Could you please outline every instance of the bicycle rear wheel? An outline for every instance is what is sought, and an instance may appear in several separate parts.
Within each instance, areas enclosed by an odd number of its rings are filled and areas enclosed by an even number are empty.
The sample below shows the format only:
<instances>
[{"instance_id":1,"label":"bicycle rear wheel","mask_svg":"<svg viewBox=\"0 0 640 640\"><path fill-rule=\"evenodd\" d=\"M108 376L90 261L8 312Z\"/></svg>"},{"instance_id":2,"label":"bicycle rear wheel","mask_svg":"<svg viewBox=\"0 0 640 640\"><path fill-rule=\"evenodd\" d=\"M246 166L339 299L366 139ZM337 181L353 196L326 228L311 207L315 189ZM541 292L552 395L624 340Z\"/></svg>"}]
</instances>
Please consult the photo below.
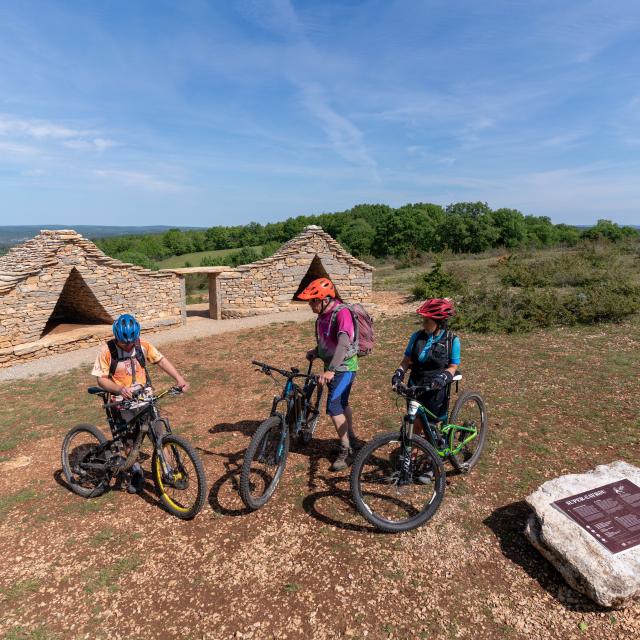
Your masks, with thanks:
<instances>
[{"instance_id":1,"label":"bicycle rear wheel","mask_svg":"<svg viewBox=\"0 0 640 640\"><path fill-rule=\"evenodd\" d=\"M245 505L250 509L255 510L263 506L272 496L279 482L286 465L289 448L289 431L283 420L277 416L271 416L258 427L246 451L240 477L240 494Z\"/></svg>"},{"instance_id":2,"label":"bicycle rear wheel","mask_svg":"<svg viewBox=\"0 0 640 640\"><path fill-rule=\"evenodd\" d=\"M202 463L198 455L191 445L182 437L175 434L165 434L161 441L161 450L162 460L155 448L152 457L153 479L162 503L168 511L179 518L186 520L194 518L201 510L204 504L206 496L206 481Z\"/></svg>"},{"instance_id":3,"label":"bicycle rear wheel","mask_svg":"<svg viewBox=\"0 0 640 640\"><path fill-rule=\"evenodd\" d=\"M95 425L85 424L79 424L72 428L67 434L63 442L61 450L61 463L64 476L69 486L73 492L84 497L96 497L103 494L108 487L109 481L106 470L108 450L100 447L108 441L106 437Z\"/></svg>"},{"instance_id":4,"label":"bicycle rear wheel","mask_svg":"<svg viewBox=\"0 0 640 640\"><path fill-rule=\"evenodd\" d=\"M409 452L405 451L399 433L387 433L379 436L363 446L353 464L350 480L352 497L359 512L368 522L384 532L399 532L411 530L427 522L436 512L444 496L446 481L445 471L437 452L423 437L413 435Z\"/></svg>"},{"instance_id":5,"label":"bicycle rear wheel","mask_svg":"<svg viewBox=\"0 0 640 640\"><path fill-rule=\"evenodd\" d=\"M488 415L484 399L477 391L465 391L458 398L451 413L449 424L451 428L448 438L451 451L459 450L455 453L448 457L454 468L463 473L469 472L477 463L485 446L488 429Z\"/></svg>"}]
</instances>

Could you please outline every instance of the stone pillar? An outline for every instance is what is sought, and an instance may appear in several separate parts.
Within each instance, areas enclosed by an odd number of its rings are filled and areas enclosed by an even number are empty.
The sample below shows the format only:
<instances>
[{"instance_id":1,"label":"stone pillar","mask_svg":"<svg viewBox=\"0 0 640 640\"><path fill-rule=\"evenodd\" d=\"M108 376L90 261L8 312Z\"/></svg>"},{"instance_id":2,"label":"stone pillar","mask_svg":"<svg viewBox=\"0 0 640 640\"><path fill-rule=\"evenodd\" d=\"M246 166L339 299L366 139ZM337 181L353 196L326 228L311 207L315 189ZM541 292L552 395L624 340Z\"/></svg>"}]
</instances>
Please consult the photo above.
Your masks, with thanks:
<instances>
[{"instance_id":1,"label":"stone pillar","mask_svg":"<svg viewBox=\"0 0 640 640\"><path fill-rule=\"evenodd\" d=\"M217 280L218 273L208 273L209 287L209 318L218 320L222 318L221 311L221 306L220 293Z\"/></svg>"},{"instance_id":2,"label":"stone pillar","mask_svg":"<svg viewBox=\"0 0 640 640\"><path fill-rule=\"evenodd\" d=\"M187 319L186 302L186 277L182 276L179 276L180 296L180 306L182 319L182 323L186 324Z\"/></svg>"}]
</instances>

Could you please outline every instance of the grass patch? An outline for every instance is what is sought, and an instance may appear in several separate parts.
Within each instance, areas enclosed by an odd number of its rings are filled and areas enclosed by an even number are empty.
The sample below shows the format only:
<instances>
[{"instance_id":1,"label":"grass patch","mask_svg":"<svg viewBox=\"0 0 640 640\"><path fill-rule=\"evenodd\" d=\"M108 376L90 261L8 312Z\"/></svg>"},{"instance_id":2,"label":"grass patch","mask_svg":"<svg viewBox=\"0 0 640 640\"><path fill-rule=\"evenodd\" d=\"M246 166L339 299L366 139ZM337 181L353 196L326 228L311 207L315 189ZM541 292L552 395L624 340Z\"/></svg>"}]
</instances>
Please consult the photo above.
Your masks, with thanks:
<instances>
[{"instance_id":1,"label":"grass patch","mask_svg":"<svg viewBox=\"0 0 640 640\"><path fill-rule=\"evenodd\" d=\"M123 576L139 567L141 563L140 557L136 554L131 556L123 558L114 564L102 569L89 581L85 587L86 593L92 593L100 589L107 588L110 592L114 592L118 590L118 582Z\"/></svg>"},{"instance_id":2,"label":"grass patch","mask_svg":"<svg viewBox=\"0 0 640 640\"><path fill-rule=\"evenodd\" d=\"M70 514L86 515L99 512L108 504L112 503L113 499L113 495L110 491L101 496L87 499L79 496L71 503L65 507L65 511Z\"/></svg>"},{"instance_id":3,"label":"grass patch","mask_svg":"<svg viewBox=\"0 0 640 640\"><path fill-rule=\"evenodd\" d=\"M58 640L59 636L53 632L49 630L44 626L40 626L32 630L28 630L21 626L14 626L4 635L4 640Z\"/></svg>"},{"instance_id":4,"label":"grass patch","mask_svg":"<svg viewBox=\"0 0 640 640\"><path fill-rule=\"evenodd\" d=\"M37 591L40 586L40 582L35 579L29 579L17 582L9 588L0 589L0 591L6 598L8 602L11 602L26 596L28 594Z\"/></svg>"},{"instance_id":5,"label":"grass patch","mask_svg":"<svg viewBox=\"0 0 640 640\"><path fill-rule=\"evenodd\" d=\"M91 537L90 542L91 546L96 547L100 546L114 539L115 534L113 530L107 528L99 531Z\"/></svg>"},{"instance_id":6,"label":"grass patch","mask_svg":"<svg viewBox=\"0 0 640 640\"><path fill-rule=\"evenodd\" d=\"M38 497L36 491L30 488L27 488L9 495L0 497L0 519L3 519L8 513L12 509Z\"/></svg>"}]
</instances>

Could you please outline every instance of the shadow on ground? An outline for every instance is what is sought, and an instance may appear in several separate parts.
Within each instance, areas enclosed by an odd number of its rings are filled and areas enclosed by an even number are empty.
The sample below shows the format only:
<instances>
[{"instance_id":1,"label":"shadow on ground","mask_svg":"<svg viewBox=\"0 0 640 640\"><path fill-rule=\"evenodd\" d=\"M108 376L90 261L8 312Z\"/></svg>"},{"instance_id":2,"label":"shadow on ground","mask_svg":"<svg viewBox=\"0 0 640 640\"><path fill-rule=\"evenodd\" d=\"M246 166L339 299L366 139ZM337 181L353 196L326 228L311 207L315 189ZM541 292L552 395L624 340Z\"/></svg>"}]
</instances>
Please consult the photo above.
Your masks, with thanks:
<instances>
[{"instance_id":1,"label":"shadow on ground","mask_svg":"<svg viewBox=\"0 0 640 640\"><path fill-rule=\"evenodd\" d=\"M521 568L555 599L569 611L595 612L608 612L608 609L597 604L568 586L558 571L533 547L524 534L526 522L532 510L524 501L518 501L497 509L483 521L494 533L499 541L502 552L510 560Z\"/></svg>"}]
</instances>

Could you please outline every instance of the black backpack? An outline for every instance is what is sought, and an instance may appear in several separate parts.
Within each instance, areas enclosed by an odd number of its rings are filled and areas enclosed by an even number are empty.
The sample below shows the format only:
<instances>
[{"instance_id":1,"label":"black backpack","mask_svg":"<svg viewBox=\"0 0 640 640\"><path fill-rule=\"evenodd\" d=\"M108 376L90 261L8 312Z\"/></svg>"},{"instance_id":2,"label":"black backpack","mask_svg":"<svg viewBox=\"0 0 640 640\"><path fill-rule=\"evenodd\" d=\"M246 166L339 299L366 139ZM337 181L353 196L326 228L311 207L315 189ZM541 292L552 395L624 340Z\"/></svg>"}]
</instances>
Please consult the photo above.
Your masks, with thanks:
<instances>
[{"instance_id":1,"label":"black backpack","mask_svg":"<svg viewBox=\"0 0 640 640\"><path fill-rule=\"evenodd\" d=\"M107 344L111 357L109 371L109 377L113 379L118 363L129 358L119 358L118 350L115 339L110 339ZM135 358L144 371L146 376L147 384L150 385L151 381L149 373L146 367L146 360L139 337L134 341L135 349ZM135 373L134 375L134 382L135 380Z\"/></svg>"}]
</instances>

